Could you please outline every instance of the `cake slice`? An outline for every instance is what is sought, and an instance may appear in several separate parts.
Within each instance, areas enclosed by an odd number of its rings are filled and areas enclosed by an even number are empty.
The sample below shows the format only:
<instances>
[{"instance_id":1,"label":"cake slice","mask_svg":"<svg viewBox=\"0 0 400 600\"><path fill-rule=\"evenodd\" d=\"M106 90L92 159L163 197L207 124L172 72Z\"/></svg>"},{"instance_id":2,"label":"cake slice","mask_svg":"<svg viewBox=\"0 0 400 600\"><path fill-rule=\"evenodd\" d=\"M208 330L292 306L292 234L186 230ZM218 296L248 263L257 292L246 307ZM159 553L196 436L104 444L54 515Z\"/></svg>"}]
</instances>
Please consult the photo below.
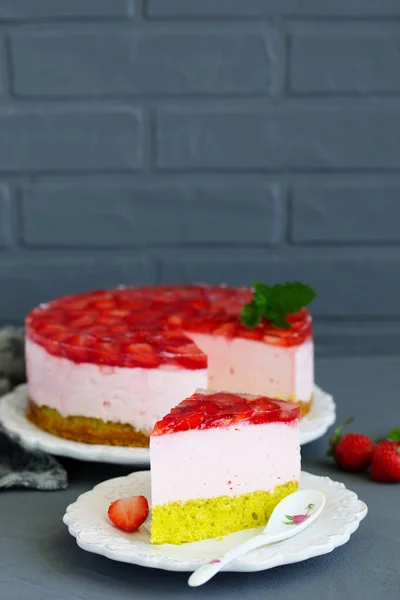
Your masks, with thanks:
<instances>
[{"instance_id":1,"label":"cake slice","mask_svg":"<svg viewBox=\"0 0 400 600\"><path fill-rule=\"evenodd\" d=\"M273 509L280 500L297 489L300 471L299 420L300 408L295 404L266 397L224 392L210 392L201 390L179 404L154 427L150 440L152 495L152 517L151 540L154 544L178 544L216 537L247 528L265 526Z\"/></svg>"}]
</instances>

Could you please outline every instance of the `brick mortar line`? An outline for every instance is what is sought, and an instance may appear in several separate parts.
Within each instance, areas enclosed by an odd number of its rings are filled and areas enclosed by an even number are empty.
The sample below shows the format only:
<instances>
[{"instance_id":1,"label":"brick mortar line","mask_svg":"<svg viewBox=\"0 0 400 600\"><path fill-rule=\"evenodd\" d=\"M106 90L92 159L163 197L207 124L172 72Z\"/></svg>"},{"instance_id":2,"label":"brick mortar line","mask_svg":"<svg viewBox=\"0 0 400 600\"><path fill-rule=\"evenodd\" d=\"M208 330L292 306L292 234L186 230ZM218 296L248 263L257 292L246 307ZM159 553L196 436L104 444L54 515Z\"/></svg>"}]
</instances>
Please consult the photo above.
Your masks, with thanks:
<instances>
[{"instance_id":1,"label":"brick mortar line","mask_svg":"<svg viewBox=\"0 0 400 600\"><path fill-rule=\"evenodd\" d=\"M52 245L44 246L24 245L2 250L2 259L11 261L19 257L29 258L36 264L46 260L61 262L72 258L91 259L98 257L104 258L105 253L110 260L130 260L134 251L140 258L173 260L179 263L188 260L197 262L205 259L204 250L212 249L213 255L210 264L224 262L230 259L235 263L243 255L243 251L249 251L250 257L240 263L253 262L271 264L284 264L293 259L300 264L314 261L316 265L346 260L361 263L367 260L382 262L400 262L400 244L391 248L391 254L387 255L388 247L354 246L350 248L341 245L323 247L324 254L315 259L312 246L293 247L282 242L273 245L251 244L245 242L241 244L222 244L205 242L192 244L184 243L174 245L166 243L158 245L153 244L133 246L123 245L98 246L94 244L90 246L60 246ZM360 257L359 250L364 250L364 255ZM186 253L183 257L181 253L183 249Z\"/></svg>"},{"instance_id":2,"label":"brick mortar line","mask_svg":"<svg viewBox=\"0 0 400 600\"><path fill-rule=\"evenodd\" d=\"M252 176L269 178L264 182L286 182L293 177L311 176L318 177L326 177L328 182L332 178L364 175L368 177L389 175L400 177L400 168L381 168L367 167L356 169L351 168L347 169L340 168L332 169L272 169L252 168L240 169L234 166L230 169L224 168L219 168L190 169L186 170L178 169L165 169L149 170L145 167L139 167L135 169L108 169L100 167L95 169L75 170L42 170L29 169L19 170L0 170L0 181L9 179L26 179L30 176L41 177L86 177L99 175L100 176L143 177L147 175L156 175L161 178L175 177L181 175L187 177L205 177L219 177L230 176L238 178L244 176L243 183L251 183L245 179ZM237 181L232 178L232 182Z\"/></svg>"},{"instance_id":3,"label":"brick mortar line","mask_svg":"<svg viewBox=\"0 0 400 600\"><path fill-rule=\"evenodd\" d=\"M298 92L290 90L289 76L290 68L288 64L282 79L282 91L273 90L268 93L262 92L256 93L252 92L239 94L238 92L230 93L207 93L203 92L195 93L138 93L130 92L110 94L74 94L61 96L26 94L22 95L17 93L10 94L10 99L15 106L26 107L42 103L50 104L55 107L60 105L68 107L68 103L74 103L74 108L78 108L75 103L101 103L94 105L100 108L103 103L120 102L138 103L131 108L142 108L141 102L149 103L153 109L159 110L165 108L169 108L169 104L178 101L180 105L187 102L183 109L191 108L191 103L222 102L230 101L235 102L243 100L256 101L263 100L267 102L264 106L266 111L273 108L297 107L308 108L303 106L307 100L320 100L318 107L310 106L310 109L328 108L327 103L332 100L342 101L351 100L369 101L399 99L400 91L383 90L376 92L338 91L318 92ZM340 106L334 106L330 108L341 108ZM352 106L343 108L357 108ZM246 106L241 110L246 111ZM278 99L283 103L277 103ZM300 101L300 104L292 101Z\"/></svg>"},{"instance_id":4,"label":"brick mortar line","mask_svg":"<svg viewBox=\"0 0 400 600\"><path fill-rule=\"evenodd\" d=\"M148 22L165 23L175 22L184 23L190 23L194 22L198 23L223 22L264 22L275 18L279 18L286 22L336 22L340 23L344 21L351 23L355 22L370 23L380 22L384 23L396 21L400 20L400 11L392 13L387 12L383 13L381 12L365 14L356 12L352 14L316 14L311 13L301 14L294 12L287 12L277 9L273 11L259 15L251 15L241 14L237 16L229 14L225 15L218 15L209 14L188 16L179 14L159 16L151 16L145 8L144 13L144 17ZM146 0L144 0L145 7L147 6Z\"/></svg>"},{"instance_id":5,"label":"brick mortar line","mask_svg":"<svg viewBox=\"0 0 400 600\"><path fill-rule=\"evenodd\" d=\"M142 21L154 26L177 24L181 25L201 24L206 26L214 23L227 25L268 23L275 18L279 18L284 22L289 24L308 23L312 24L327 23L336 23L340 24L344 22L376 25L400 22L400 12L392 14L387 13L365 14L322 15L287 13L277 11L262 15L241 15L236 17L231 15L179 16L149 16L145 10L134 13L129 12L125 15L117 16L110 15L100 16L91 15L86 16L80 15L75 16L3 19L0 18L0 30L11 27L16 29L29 28L33 30L37 26L45 27L49 26L90 25L94 26L107 24L116 25Z\"/></svg>"},{"instance_id":6,"label":"brick mortar line","mask_svg":"<svg viewBox=\"0 0 400 600\"><path fill-rule=\"evenodd\" d=\"M329 183L339 190L348 186L353 187L376 189L389 186L400 186L400 170L389 174L389 180L386 172L379 173L369 168L360 181L358 172L312 173L313 180L308 179L309 173L274 173L268 172L259 174L230 172L229 173L197 172L174 173L153 171L129 172L111 171L107 172L79 171L53 171L44 173L46 178L41 180L40 185L76 187L76 185L88 187L102 185L108 188L119 187L146 187L179 186L186 187L195 184L203 185L209 183L213 186L224 188L239 184L254 186L260 186L278 184L282 185L319 186ZM0 183L14 182L22 186L30 184L31 180L44 174L28 170L19 172L0 172ZM378 174L383 179L375 179ZM116 174L121 179L114 179Z\"/></svg>"},{"instance_id":7,"label":"brick mortar line","mask_svg":"<svg viewBox=\"0 0 400 600\"><path fill-rule=\"evenodd\" d=\"M9 102L0 102L0 116L3 109L10 107L21 109L21 114L43 110L50 110L57 114L64 111L78 112L88 110L100 113L104 111L105 113L145 109L153 109L159 112L181 110L183 115L200 113L205 115L248 114L254 112L262 114L270 114L294 110L303 111L320 111L368 110L379 113L384 109L400 111L400 106L397 101L400 95L400 90L399 93L380 95L342 95L338 94L315 96L307 94L290 95L280 96L278 103L276 97L264 93L243 95L236 94L165 94L143 95L127 94L111 96L76 96L55 98L30 96L27 100L17 96L8 98ZM382 100L383 105L377 106L376 100Z\"/></svg>"},{"instance_id":8,"label":"brick mortar line","mask_svg":"<svg viewBox=\"0 0 400 600\"><path fill-rule=\"evenodd\" d=\"M87 34L122 33L137 32L151 36L159 34L193 33L200 34L212 33L217 34L251 34L256 33L263 35L268 33L274 22L274 17L269 17L263 20L248 20L244 19L228 20L216 20L212 19L203 21L193 20L186 21L176 20L149 20L136 15L132 18L107 18L95 20L79 18L72 21L53 20L44 22L14 22L10 23L0 22L0 32L4 31L21 36L21 30L26 34L32 34L36 37L42 34L64 34L65 32L73 34Z\"/></svg>"}]
</instances>

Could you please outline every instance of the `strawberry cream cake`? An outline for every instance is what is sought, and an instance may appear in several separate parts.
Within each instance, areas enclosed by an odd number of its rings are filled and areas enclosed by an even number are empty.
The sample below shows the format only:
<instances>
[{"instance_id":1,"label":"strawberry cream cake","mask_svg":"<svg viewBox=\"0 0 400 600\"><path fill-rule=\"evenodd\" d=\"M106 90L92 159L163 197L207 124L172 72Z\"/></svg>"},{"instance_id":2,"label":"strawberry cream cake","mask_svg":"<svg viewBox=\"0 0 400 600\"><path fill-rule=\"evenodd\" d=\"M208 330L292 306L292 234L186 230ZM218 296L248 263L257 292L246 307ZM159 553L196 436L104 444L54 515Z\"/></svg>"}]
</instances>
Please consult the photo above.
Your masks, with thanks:
<instances>
[{"instance_id":1,"label":"strawberry cream cake","mask_svg":"<svg viewBox=\"0 0 400 600\"><path fill-rule=\"evenodd\" d=\"M265 526L273 509L280 500L297 489L300 474L299 407L292 403L260 396L198 390L195 394L178 405L153 428L150 445L152 500L151 542L157 544L168 543L177 544L215 537L248 528Z\"/></svg>"},{"instance_id":2,"label":"strawberry cream cake","mask_svg":"<svg viewBox=\"0 0 400 600\"><path fill-rule=\"evenodd\" d=\"M277 321L275 304L271 300L268 314L265 302L247 288L196 285L161 287L124 288L91 292L68 296L38 306L26 318L26 354L29 402L28 418L40 427L56 435L82 442L134 446L148 446L151 429L168 411L199 388L218 389L270 396L298 403L303 416L311 406L314 380L313 373L313 349L311 316L304 304L291 303L294 312L286 313L286 321ZM265 311L254 318L254 302ZM251 318L243 319L245 306L250 310Z\"/></svg>"}]
</instances>

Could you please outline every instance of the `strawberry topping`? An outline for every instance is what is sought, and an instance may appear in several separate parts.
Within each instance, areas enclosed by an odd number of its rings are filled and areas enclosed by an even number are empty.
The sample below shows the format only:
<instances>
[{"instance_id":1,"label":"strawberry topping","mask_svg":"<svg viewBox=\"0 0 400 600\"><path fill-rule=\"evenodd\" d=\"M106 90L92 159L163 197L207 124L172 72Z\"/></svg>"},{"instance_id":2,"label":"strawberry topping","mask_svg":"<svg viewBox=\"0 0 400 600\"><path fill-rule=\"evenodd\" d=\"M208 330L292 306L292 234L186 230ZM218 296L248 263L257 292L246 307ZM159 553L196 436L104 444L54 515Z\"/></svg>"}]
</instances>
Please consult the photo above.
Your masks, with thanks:
<instances>
[{"instance_id":1,"label":"strawberry topping","mask_svg":"<svg viewBox=\"0 0 400 600\"><path fill-rule=\"evenodd\" d=\"M149 507L147 499L143 496L133 496L130 497L119 499L113 502L108 509L108 516L113 524L117 527L127 532L132 532L137 530L142 525L149 515Z\"/></svg>"},{"instance_id":2,"label":"strawberry topping","mask_svg":"<svg viewBox=\"0 0 400 600\"><path fill-rule=\"evenodd\" d=\"M232 288L221 286L172 286L166 287L123 288L114 290L100 290L61 298L35 308L26 318L27 337L42 346L50 353L79 363L84 362L114 366L153 368L165 365L190 369L204 369L207 365L207 358L186 336L184 332L203 333L229 338L240 337L281 346L297 346L311 336L311 317L306 309L287 317L291 324L291 329L280 329L265 321L250 331L240 322L239 314L243 305L251 299L251 290L243 288Z\"/></svg>"},{"instance_id":3,"label":"strawberry topping","mask_svg":"<svg viewBox=\"0 0 400 600\"><path fill-rule=\"evenodd\" d=\"M271 398L246 395L241 395L225 392L207 392L199 391L173 408L161 421L157 422L152 432L152 436L157 436L195 429L206 429L214 427L225 427L242 424L261 424L275 422L289 423L298 420L301 412L299 406L292 403Z\"/></svg>"}]
</instances>

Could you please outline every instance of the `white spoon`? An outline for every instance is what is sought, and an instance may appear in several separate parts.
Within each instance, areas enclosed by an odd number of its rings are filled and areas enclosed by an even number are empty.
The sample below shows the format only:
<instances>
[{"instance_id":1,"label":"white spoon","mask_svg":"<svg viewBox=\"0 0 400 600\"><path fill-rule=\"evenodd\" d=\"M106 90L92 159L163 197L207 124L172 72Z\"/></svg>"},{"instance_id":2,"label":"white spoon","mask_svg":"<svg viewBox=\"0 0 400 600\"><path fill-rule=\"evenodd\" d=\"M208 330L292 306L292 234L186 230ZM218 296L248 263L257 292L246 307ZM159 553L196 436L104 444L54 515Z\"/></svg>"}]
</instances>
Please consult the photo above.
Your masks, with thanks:
<instances>
[{"instance_id":1,"label":"white spoon","mask_svg":"<svg viewBox=\"0 0 400 600\"><path fill-rule=\"evenodd\" d=\"M275 507L267 524L262 533L237 546L220 557L213 560L197 569L189 578L188 583L191 587L197 587L207 582L230 562L246 554L250 551L266 545L287 539L299 533L309 526L320 514L325 504L325 497L322 492L315 490L299 490L286 497Z\"/></svg>"}]
</instances>

